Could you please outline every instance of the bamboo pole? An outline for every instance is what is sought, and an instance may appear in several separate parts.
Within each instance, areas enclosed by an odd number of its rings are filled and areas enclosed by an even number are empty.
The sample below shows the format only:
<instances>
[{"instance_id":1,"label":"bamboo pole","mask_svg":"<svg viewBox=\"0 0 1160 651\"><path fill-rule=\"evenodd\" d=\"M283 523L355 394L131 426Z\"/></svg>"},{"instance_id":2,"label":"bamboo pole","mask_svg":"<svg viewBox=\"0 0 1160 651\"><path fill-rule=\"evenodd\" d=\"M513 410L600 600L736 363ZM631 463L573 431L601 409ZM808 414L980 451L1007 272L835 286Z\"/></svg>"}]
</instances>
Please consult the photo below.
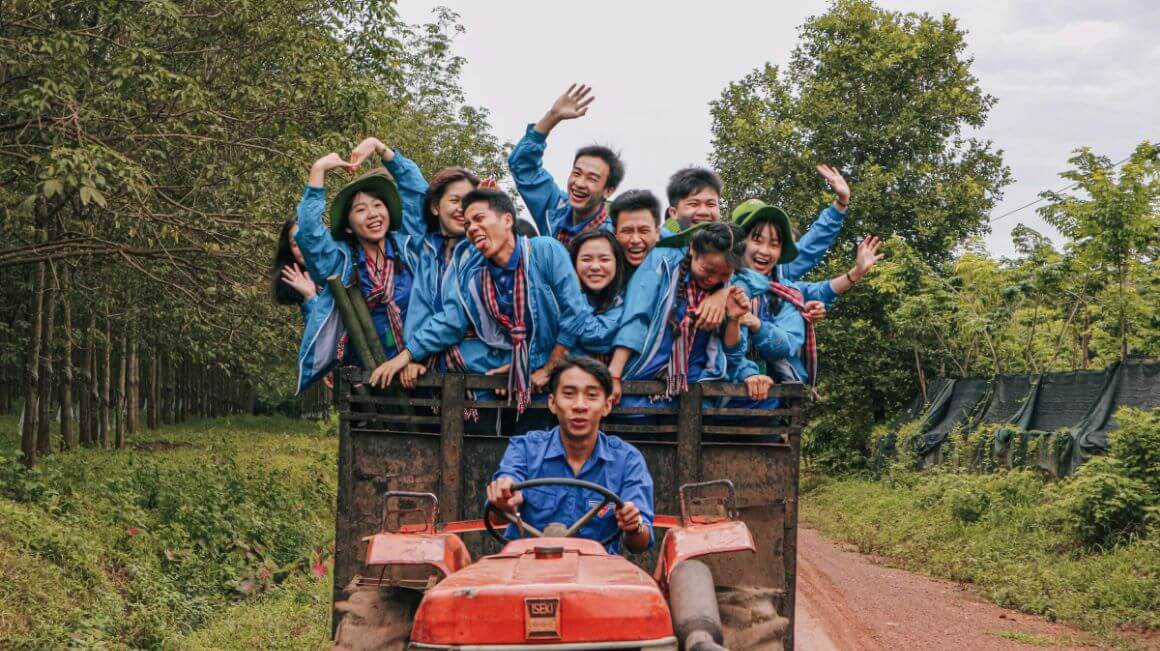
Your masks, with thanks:
<instances>
[{"instance_id":1,"label":"bamboo pole","mask_svg":"<svg viewBox=\"0 0 1160 651\"><path fill-rule=\"evenodd\" d=\"M338 276L332 276L327 279L327 283L331 290L343 321L350 341L364 366L369 369L375 364L375 358L371 350L366 334L363 330L350 297Z\"/></svg>"},{"instance_id":2,"label":"bamboo pole","mask_svg":"<svg viewBox=\"0 0 1160 651\"><path fill-rule=\"evenodd\" d=\"M372 318L361 290L357 284L346 288L347 293L354 311L355 316L370 346L370 350L373 357L373 366L377 367L387 361L387 355L373 322Z\"/></svg>"}]
</instances>

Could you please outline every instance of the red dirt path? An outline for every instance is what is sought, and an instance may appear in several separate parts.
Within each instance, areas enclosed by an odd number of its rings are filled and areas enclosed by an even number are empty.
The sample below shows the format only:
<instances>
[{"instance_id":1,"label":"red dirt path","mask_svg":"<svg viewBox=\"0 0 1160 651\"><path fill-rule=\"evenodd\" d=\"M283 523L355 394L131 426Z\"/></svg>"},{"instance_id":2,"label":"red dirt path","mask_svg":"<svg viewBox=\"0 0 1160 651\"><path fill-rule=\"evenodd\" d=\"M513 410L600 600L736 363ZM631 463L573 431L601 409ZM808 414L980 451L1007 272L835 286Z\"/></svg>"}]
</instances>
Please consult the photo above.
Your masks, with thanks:
<instances>
[{"instance_id":1,"label":"red dirt path","mask_svg":"<svg viewBox=\"0 0 1160 651\"><path fill-rule=\"evenodd\" d=\"M796 625L796 648L808 651L966 649L1042 649L1045 642L1053 648L1076 649L1095 648L1082 646L1083 634L1077 629L1006 609L981 601L965 586L875 564L870 557L849 551L823 539L816 530L801 528L799 532ZM1001 638L1002 633L1034 635L1038 645Z\"/></svg>"}]
</instances>

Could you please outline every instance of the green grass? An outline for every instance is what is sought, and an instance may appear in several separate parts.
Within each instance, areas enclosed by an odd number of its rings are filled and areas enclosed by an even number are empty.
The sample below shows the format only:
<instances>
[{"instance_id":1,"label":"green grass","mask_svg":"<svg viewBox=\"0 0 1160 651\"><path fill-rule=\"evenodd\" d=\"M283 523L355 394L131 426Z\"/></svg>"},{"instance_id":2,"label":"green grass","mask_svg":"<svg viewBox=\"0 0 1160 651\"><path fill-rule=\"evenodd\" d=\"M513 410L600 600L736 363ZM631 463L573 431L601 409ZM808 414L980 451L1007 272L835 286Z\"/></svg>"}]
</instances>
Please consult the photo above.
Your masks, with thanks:
<instances>
[{"instance_id":1,"label":"green grass","mask_svg":"<svg viewBox=\"0 0 1160 651\"><path fill-rule=\"evenodd\" d=\"M325 648L328 631L330 576L316 577L310 570L315 560L328 558L333 534L336 438L320 435L318 425L281 418L239 418L191 423L132 437L126 450L86 450L48 456L30 473L16 461L16 418L0 417L0 586L0 649L81 648Z\"/></svg>"},{"instance_id":2,"label":"green grass","mask_svg":"<svg viewBox=\"0 0 1160 651\"><path fill-rule=\"evenodd\" d=\"M893 470L882 480L813 477L802 484L812 488L802 499L802 520L832 539L855 544L861 551L882 556L897 566L976 585L980 593L997 604L1076 625L1114 643L1129 643L1119 632L1160 628L1160 545L1156 539L1134 539L1109 549L1088 549L1076 542L1058 500L1066 482L1046 481L1030 469L982 475L940 471L921 473Z\"/></svg>"}]
</instances>

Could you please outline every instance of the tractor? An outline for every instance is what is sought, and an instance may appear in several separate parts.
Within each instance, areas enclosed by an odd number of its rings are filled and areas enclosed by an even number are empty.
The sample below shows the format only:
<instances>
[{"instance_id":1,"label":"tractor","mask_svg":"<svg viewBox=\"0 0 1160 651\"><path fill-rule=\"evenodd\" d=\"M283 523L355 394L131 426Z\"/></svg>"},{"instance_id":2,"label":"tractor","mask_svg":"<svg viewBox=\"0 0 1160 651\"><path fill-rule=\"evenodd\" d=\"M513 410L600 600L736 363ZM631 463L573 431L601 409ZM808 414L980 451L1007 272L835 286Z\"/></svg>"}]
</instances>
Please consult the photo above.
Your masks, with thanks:
<instances>
[{"instance_id":1,"label":"tractor","mask_svg":"<svg viewBox=\"0 0 1160 651\"><path fill-rule=\"evenodd\" d=\"M604 543L573 536L588 519L622 499L602 486L570 478L534 479L514 486L526 492L551 484L583 492L591 509L576 522L554 523L540 530L487 504L483 492L506 447L507 437L491 432L465 431L465 415L507 403L475 399L475 392L503 386L503 377L450 374L425 376L414 393L368 391L364 370L343 368L335 391L340 419L339 477L333 620L335 649L499 651L621 649L656 651L793 648L797 483L803 390L799 384L776 385L770 392L782 402L776 410L706 407L706 398L746 395L744 385L697 383L672 407L617 407L602 429L630 442L643 452L654 480L655 543L647 553L629 556L608 554ZM658 395L664 391L660 382L625 382L624 395ZM510 521L521 535L510 539L493 525L490 510Z\"/></svg>"}]
</instances>

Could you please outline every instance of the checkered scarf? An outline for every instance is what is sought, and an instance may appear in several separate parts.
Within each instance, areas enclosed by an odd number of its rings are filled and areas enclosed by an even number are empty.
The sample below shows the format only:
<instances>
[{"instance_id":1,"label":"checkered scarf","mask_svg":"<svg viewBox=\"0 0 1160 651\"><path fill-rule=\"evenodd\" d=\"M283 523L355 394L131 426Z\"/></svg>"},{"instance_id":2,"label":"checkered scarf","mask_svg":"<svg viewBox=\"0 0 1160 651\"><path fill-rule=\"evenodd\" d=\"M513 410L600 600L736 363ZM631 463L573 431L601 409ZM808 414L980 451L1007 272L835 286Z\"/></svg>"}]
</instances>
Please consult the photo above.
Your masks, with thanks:
<instances>
[{"instance_id":1,"label":"checkered scarf","mask_svg":"<svg viewBox=\"0 0 1160 651\"><path fill-rule=\"evenodd\" d=\"M602 201L598 212L580 232L599 229L608 218L606 206ZM556 239L566 247L570 244L572 240L578 233L572 234L563 228L558 228L556 234Z\"/></svg>"},{"instance_id":2,"label":"checkered scarf","mask_svg":"<svg viewBox=\"0 0 1160 651\"><path fill-rule=\"evenodd\" d=\"M513 305L514 319L509 317L502 312L498 304L496 287L486 264L483 268L481 283L487 311L503 328L509 331L512 344L512 361L509 373L509 402L515 396L517 412L521 415L530 401L530 357L527 328L525 322L525 314L528 305L526 259L521 258L515 271Z\"/></svg>"},{"instance_id":3,"label":"checkered scarf","mask_svg":"<svg viewBox=\"0 0 1160 651\"><path fill-rule=\"evenodd\" d=\"M804 318L806 310L802 293L796 288L779 283L771 280L770 287L770 292L776 296L788 302L802 314L805 322L805 342L803 352L808 377L807 383L816 384L817 374L817 352L815 330L813 323ZM759 309L759 305L754 304L753 309Z\"/></svg>"},{"instance_id":4,"label":"checkered scarf","mask_svg":"<svg viewBox=\"0 0 1160 651\"><path fill-rule=\"evenodd\" d=\"M391 338L398 353L404 349L403 326L401 310L394 300L395 276L395 259L385 255L381 262L377 262L370 257L366 257L366 265L367 273L371 286L367 299L367 308L372 311L381 305L385 307L389 322Z\"/></svg>"},{"instance_id":5,"label":"checkered scarf","mask_svg":"<svg viewBox=\"0 0 1160 651\"><path fill-rule=\"evenodd\" d=\"M668 380L666 396L671 396L687 391L689 358L695 334L694 324L696 311L706 295L705 291L698 288L695 282L691 279L685 284L683 297L679 296L674 300L684 300L687 306L681 320L670 322L673 329L673 346L668 366Z\"/></svg>"}]
</instances>

